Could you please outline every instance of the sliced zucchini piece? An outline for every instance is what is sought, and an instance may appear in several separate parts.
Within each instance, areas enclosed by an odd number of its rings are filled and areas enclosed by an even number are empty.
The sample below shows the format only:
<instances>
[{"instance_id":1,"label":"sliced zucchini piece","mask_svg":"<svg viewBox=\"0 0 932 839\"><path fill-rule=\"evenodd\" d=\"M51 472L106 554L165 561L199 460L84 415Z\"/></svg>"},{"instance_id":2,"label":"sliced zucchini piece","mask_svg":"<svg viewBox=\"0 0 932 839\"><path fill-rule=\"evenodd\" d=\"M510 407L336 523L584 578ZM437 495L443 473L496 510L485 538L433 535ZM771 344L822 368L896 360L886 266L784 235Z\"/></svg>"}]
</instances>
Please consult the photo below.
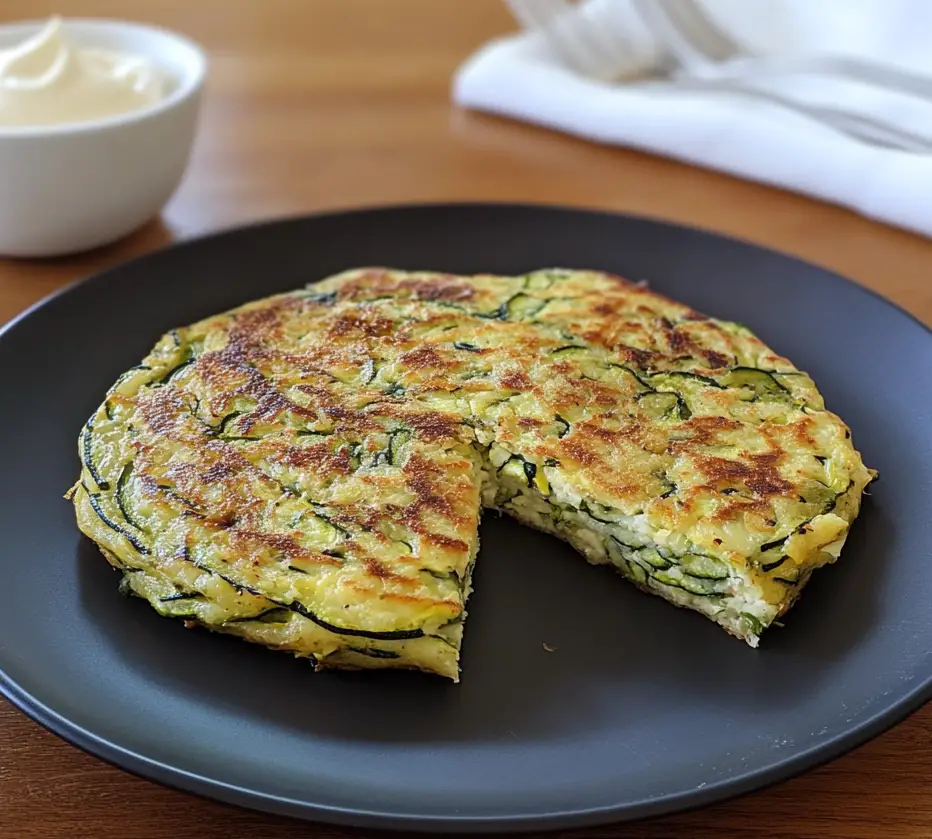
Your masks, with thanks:
<instances>
[{"instance_id":1,"label":"sliced zucchini piece","mask_svg":"<svg viewBox=\"0 0 932 839\"><path fill-rule=\"evenodd\" d=\"M626 575L635 582L642 585L646 583L649 575L647 571L638 563L625 558L624 564Z\"/></svg>"},{"instance_id":2,"label":"sliced zucchini piece","mask_svg":"<svg viewBox=\"0 0 932 839\"><path fill-rule=\"evenodd\" d=\"M566 345L556 348L549 353L552 355L571 356L575 355L586 354L590 352L589 348L582 345L572 344L570 345Z\"/></svg>"},{"instance_id":3,"label":"sliced zucchini piece","mask_svg":"<svg viewBox=\"0 0 932 839\"><path fill-rule=\"evenodd\" d=\"M504 302L496 309L490 312L478 313L477 317L504 321L509 320L521 320L531 317L536 314L546 306L549 300L541 300L520 292Z\"/></svg>"},{"instance_id":4,"label":"sliced zucchini piece","mask_svg":"<svg viewBox=\"0 0 932 839\"><path fill-rule=\"evenodd\" d=\"M246 411L237 411L224 417L219 425L213 433L221 439L229 441L244 440L258 440L262 439L261 435L245 434L240 434L228 429L229 425L236 422L240 416L248 416L250 412Z\"/></svg>"},{"instance_id":5,"label":"sliced zucchini piece","mask_svg":"<svg viewBox=\"0 0 932 839\"><path fill-rule=\"evenodd\" d=\"M84 464L95 483L98 488L105 491L110 489L110 485L108 481L104 480L96 468L93 457L92 446L92 436L94 431L93 418L90 418L85 426L83 436L82 446L84 458Z\"/></svg>"},{"instance_id":6,"label":"sliced zucchini piece","mask_svg":"<svg viewBox=\"0 0 932 839\"><path fill-rule=\"evenodd\" d=\"M775 570L783 565L790 557L784 554L772 561L765 562L760 565L761 571L768 572Z\"/></svg>"},{"instance_id":7,"label":"sliced zucchini piece","mask_svg":"<svg viewBox=\"0 0 932 839\"><path fill-rule=\"evenodd\" d=\"M347 538L351 535L349 530L333 521L330 517L316 509L313 514L313 533L320 536L322 540L331 541L338 541ZM301 528L305 532L309 532L306 525Z\"/></svg>"},{"instance_id":8,"label":"sliced zucchini piece","mask_svg":"<svg viewBox=\"0 0 932 839\"><path fill-rule=\"evenodd\" d=\"M529 488L533 488L535 484L535 478L537 474L537 465L524 459L523 465L523 469L527 482Z\"/></svg>"},{"instance_id":9,"label":"sliced zucchini piece","mask_svg":"<svg viewBox=\"0 0 932 839\"><path fill-rule=\"evenodd\" d=\"M330 431L327 432L308 429L297 429L295 432L296 436L304 438L309 438L313 440L324 440L333 435L334 432Z\"/></svg>"},{"instance_id":10,"label":"sliced zucchini piece","mask_svg":"<svg viewBox=\"0 0 932 839\"><path fill-rule=\"evenodd\" d=\"M133 469L133 465L130 461L123 468L118 479L115 495L116 502L125 521L138 530L142 532L146 532L146 527L133 517L133 515L130 511L126 496L127 488Z\"/></svg>"},{"instance_id":11,"label":"sliced zucchini piece","mask_svg":"<svg viewBox=\"0 0 932 839\"><path fill-rule=\"evenodd\" d=\"M173 594L159 598L159 602L164 603L185 600L204 600L206 596L199 592L178 592Z\"/></svg>"},{"instance_id":12,"label":"sliced zucchini piece","mask_svg":"<svg viewBox=\"0 0 932 839\"><path fill-rule=\"evenodd\" d=\"M275 606L266 609L255 615L232 618L225 621L225 623L252 622L257 622L277 624L286 623L290 620L291 615L291 611L283 607Z\"/></svg>"},{"instance_id":13,"label":"sliced zucchini piece","mask_svg":"<svg viewBox=\"0 0 932 839\"><path fill-rule=\"evenodd\" d=\"M720 581L675 574L664 570L655 573L651 578L662 584L681 589L693 595L707 597L717 597L722 596L726 593L721 586L717 585Z\"/></svg>"},{"instance_id":14,"label":"sliced zucchini piece","mask_svg":"<svg viewBox=\"0 0 932 839\"><path fill-rule=\"evenodd\" d=\"M760 635L764 629L762 622L753 614L746 612L742 612L739 617L739 621L742 625L743 631L747 634Z\"/></svg>"},{"instance_id":15,"label":"sliced zucchini piece","mask_svg":"<svg viewBox=\"0 0 932 839\"><path fill-rule=\"evenodd\" d=\"M226 434L228 425L239 417L247 413L243 411L235 411L226 415L221 419L220 423L213 428L213 433L218 436L222 436Z\"/></svg>"},{"instance_id":16,"label":"sliced zucchini piece","mask_svg":"<svg viewBox=\"0 0 932 839\"><path fill-rule=\"evenodd\" d=\"M379 640L398 640L424 637L425 633L421 628L381 631L366 630L333 624L319 617L311 610L298 601L282 602L259 591L253 587L245 584L236 582L227 575L205 565L185 552L181 558L203 571L213 574L230 585L236 590L245 592L271 601L284 608L302 615L323 628L335 633L347 636L364 637Z\"/></svg>"},{"instance_id":17,"label":"sliced zucchini piece","mask_svg":"<svg viewBox=\"0 0 932 839\"><path fill-rule=\"evenodd\" d=\"M624 371L631 376L647 391L652 391L653 389L647 382L644 377L644 373L640 374L631 367L625 364L620 364L611 362L606 365L612 368L617 368Z\"/></svg>"},{"instance_id":18,"label":"sliced zucchini piece","mask_svg":"<svg viewBox=\"0 0 932 839\"><path fill-rule=\"evenodd\" d=\"M559 275L552 272L536 272L525 276L524 281L524 288L527 290L545 290L551 287Z\"/></svg>"},{"instance_id":19,"label":"sliced zucchini piece","mask_svg":"<svg viewBox=\"0 0 932 839\"><path fill-rule=\"evenodd\" d=\"M88 495L90 504L94 512L98 517L106 526L126 539L139 553L147 555L151 553L150 549L134 534L128 529L116 523L103 509L100 503L100 493L91 493L85 485L84 488Z\"/></svg>"},{"instance_id":20,"label":"sliced zucchini piece","mask_svg":"<svg viewBox=\"0 0 932 839\"><path fill-rule=\"evenodd\" d=\"M782 546L794 533L803 532L805 528L818 516L813 516L798 524L789 534L767 543L762 544L759 550L762 555L774 549ZM822 513L816 514L821 515Z\"/></svg>"},{"instance_id":21,"label":"sliced zucchini piece","mask_svg":"<svg viewBox=\"0 0 932 839\"><path fill-rule=\"evenodd\" d=\"M107 393L112 393L116 392L122 383L140 371L148 371L152 369L149 365L139 364L130 368L120 375L117 380Z\"/></svg>"},{"instance_id":22,"label":"sliced zucchini piece","mask_svg":"<svg viewBox=\"0 0 932 839\"><path fill-rule=\"evenodd\" d=\"M445 572L425 567L424 567L419 569L419 572L428 574L430 576L436 579L449 582L449 581L454 581L458 586L460 582L459 575L454 571Z\"/></svg>"},{"instance_id":23,"label":"sliced zucchini piece","mask_svg":"<svg viewBox=\"0 0 932 839\"><path fill-rule=\"evenodd\" d=\"M785 536L764 544L760 545L760 553L766 553L774 549L783 545L789 537L789 534Z\"/></svg>"},{"instance_id":24,"label":"sliced zucchini piece","mask_svg":"<svg viewBox=\"0 0 932 839\"><path fill-rule=\"evenodd\" d=\"M507 300L494 310L487 312L476 313L476 317L488 320L507 320L508 311L507 310Z\"/></svg>"},{"instance_id":25,"label":"sliced zucchini piece","mask_svg":"<svg viewBox=\"0 0 932 839\"><path fill-rule=\"evenodd\" d=\"M747 367L735 367L720 381L728 387L749 389L759 396L788 396L790 391L777 381L769 371Z\"/></svg>"},{"instance_id":26,"label":"sliced zucchini piece","mask_svg":"<svg viewBox=\"0 0 932 839\"><path fill-rule=\"evenodd\" d=\"M337 448L337 452L346 451L348 454L350 468L354 471L358 470L362 464L362 458L363 448L361 443L355 442L341 445Z\"/></svg>"},{"instance_id":27,"label":"sliced zucchini piece","mask_svg":"<svg viewBox=\"0 0 932 839\"><path fill-rule=\"evenodd\" d=\"M617 562L630 557L633 549L614 535L610 533L603 541L606 553L612 561Z\"/></svg>"},{"instance_id":28,"label":"sliced zucchini piece","mask_svg":"<svg viewBox=\"0 0 932 839\"><path fill-rule=\"evenodd\" d=\"M665 570L672 567L673 563L664 557L656 549L642 549L637 553L641 559L653 568L659 570Z\"/></svg>"},{"instance_id":29,"label":"sliced zucchini piece","mask_svg":"<svg viewBox=\"0 0 932 839\"><path fill-rule=\"evenodd\" d=\"M805 483L800 489L799 496L806 503L815 504L819 504L823 513L831 512L835 508L838 498L842 493L837 493L830 487L818 481L812 480Z\"/></svg>"},{"instance_id":30,"label":"sliced zucchini piece","mask_svg":"<svg viewBox=\"0 0 932 839\"><path fill-rule=\"evenodd\" d=\"M530 318L538 314L549 302L549 300L543 300L520 293L511 298L505 305L506 309L507 319L516 321Z\"/></svg>"},{"instance_id":31,"label":"sliced zucchini piece","mask_svg":"<svg viewBox=\"0 0 932 839\"><path fill-rule=\"evenodd\" d=\"M686 382L711 387L718 389L726 389L726 386L712 378L699 374L687 371L663 371L648 375L651 384L664 385L675 388L679 383Z\"/></svg>"},{"instance_id":32,"label":"sliced zucchini piece","mask_svg":"<svg viewBox=\"0 0 932 839\"><path fill-rule=\"evenodd\" d=\"M333 292L321 293L313 291L313 286L310 286L308 292L299 295L308 302L324 305L331 305L337 301L337 292Z\"/></svg>"},{"instance_id":33,"label":"sliced zucchini piece","mask_svg":"<svg viewBox=\"0 0 932 839\"><path fill-rule=\"evenodd\" d=\"M550 495L550 486L547 478L534 462L530 461L518 454L513 454L498 469L498 473L525 483L528 488L535 488L545 495Z\"/></svg>"},{"instance_id":34,"label":"sliced zucchini piece","mask_svg":"<svg viewBox=\"0 0 932 839\"><path fill-rule=\"evenodd\" d=\"M679 564L685 574L699 579L716 580L727 579L730 575L728 567L723 561L708 556L696 554L685 554Z\"/></svg>"},{"instance_id":35,"label":"sliced zucchini piece","mask_svg":"<svg viewBox=\"0 0 932 839\"><path fill-rule=\"evenodd\" d=\"M159 379L151 383L154 386L166 385L170 383L183 371L196 362L196 358L189 354L188 356L173 368L166 372L166 374Z\"/></svg>"},{"instance_id":36,"label":"sliced zucchini piece","mask_svg":"<svg viewBox=\"0 0 932 839\"><path fill-rule=\"evenodd\" d=\"M601 507L599 505L582 500L579 506L579 510L590 518L601 523L608 524L612 524L616 523L612 519L603 517L610 508L592 509ZM620 544L625 544L615 537L611 537Z\"/></svg>"},{"instance_id":37,"label":"sliced zucchini piece","mask_svg":"<svg viewBox=\"0 0 932 839\"><path fill-rule=\"evenodd\" d=\"M666 391L651 391L638 395L637 400L639 405L649 417L660 419L676 419L683 420L687 419L693 414L681 396L677 393Z\"/></svg>"},{"instance_id":38,"label":"sliced zucchini piece","mask_svg":"<svg viewBox=\"0 0 932 839\"><path fill-rule=\"evenodd\" d=\"M800 570L797 568L793 568L782 571L779 576L775 576L772 578L776 581L790 586L794 586L801 582L800 576Z\"/></svg>"},{"instance_id":39,"label":"sliced zucchini piece","mask_svg":"<svg viewBox=\"0 0 932 839\"><path fill-rule=\"evenodd\" d=\"M310 610L297 601L293 601L286 607L301 614L320 626L335 633L349 636L364 637L380 640L400 640L424 637L424 631L420 628L385 631L382 632L358 629L351 627L341 627L330 623L320 618Z\"/></svg>"},{"instance_id":40,"label":"sliced zucchini piece","mask_svg":"<svg viewBox=\"0 0 932 839\"><path fill-rule=\"evenodd\" d=\"M510 459L505 462L498 470L498 474L510 477L521 482L527 481L523 460L514 454Z\"/></svg>"},{"instance_id":41,"label":"sliced zucchini piece","mask_svg":"<svg viewBox=\"0 0 932 839\"><path fill-rule=\"evenodd\" d=\"M369 648L351 647L347 649L365 656L382 659L395 659L400 658L400 653L394 651L375 648Z\"/></svg>"},{"instance_id":42,"label":"sliced zucchini piece","mask_svg":"<svg viewBox=\"0 0 932 839\"><path fill-rule=\"evenodd\" d=\"M393 465L400 465L401 461L402 449L412 438L412 433L404 429L400 429L392 432L389 444L389 462Z\"/></svg>"},{"instance_id":43,"label":"sliced zucchini piece","mask_svg":"<svg viewBox=\"0 0 932 839\"><path fill-rule=\"evenodd\" d=\"M377 453L373 461L374 465L386 464L391 465L400 465L401 451L403 447L412 437L412 433L405 429L398 429L390 432L388 442L385 448Z\"/></svg>"}]
</instances>

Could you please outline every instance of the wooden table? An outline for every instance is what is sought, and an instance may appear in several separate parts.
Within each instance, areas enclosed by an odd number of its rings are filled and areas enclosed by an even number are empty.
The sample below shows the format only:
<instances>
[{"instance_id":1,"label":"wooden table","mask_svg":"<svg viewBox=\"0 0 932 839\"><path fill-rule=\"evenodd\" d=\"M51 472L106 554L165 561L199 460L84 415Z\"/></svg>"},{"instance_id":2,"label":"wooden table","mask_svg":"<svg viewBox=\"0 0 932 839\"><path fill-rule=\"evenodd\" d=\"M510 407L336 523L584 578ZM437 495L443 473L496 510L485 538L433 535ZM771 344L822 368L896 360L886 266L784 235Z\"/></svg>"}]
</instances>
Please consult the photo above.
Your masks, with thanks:
<instances>
[{"instance_id":1,"label":"wooden table","mask_svg":"<svg viewBox=\"0 0 932 839\"><path fill-rule=\"evenodd\" d=\"M144 0L57 0L53 10L68 15L131 16L182 30L202 42L212 55L212 70L201 133L188 178L160 220L115 246L77 257L44 262L0 262L0 324L64 283L180 238L266 217L330 208L389 202L471 199L539 201L631 211L691 223L744 237L823 264L883 293L928 322L932 320L932 243L805 199L640 154L587 144L540 130L452 109L448 95L451 72L475 46L512 26L499 0ZM134 778L67 745L0 700L0 839L130 839L357 836L362 834L269 817L210 803ZM651 822L579 832L578 836L797 839L816 836L843 839L930 839L932 829L932 705L879 739L830 765L760 793L697 812ZM32 0L5 0L2 11L6 19L34 17L42 10Z\"/></svg>"}]
</instances>

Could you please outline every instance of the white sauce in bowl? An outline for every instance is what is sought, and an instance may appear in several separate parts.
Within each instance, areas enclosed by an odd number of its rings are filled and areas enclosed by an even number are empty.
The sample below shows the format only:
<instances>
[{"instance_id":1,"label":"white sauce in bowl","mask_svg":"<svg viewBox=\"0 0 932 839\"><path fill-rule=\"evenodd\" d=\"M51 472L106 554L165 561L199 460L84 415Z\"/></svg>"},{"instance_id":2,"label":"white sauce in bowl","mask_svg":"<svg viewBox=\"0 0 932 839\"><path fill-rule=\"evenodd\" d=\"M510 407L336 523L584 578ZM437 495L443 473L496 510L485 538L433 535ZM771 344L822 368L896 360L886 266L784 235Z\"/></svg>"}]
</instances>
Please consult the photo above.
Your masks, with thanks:
<instances>
[{"instance_id":1,"label":"white sauce in bowl","mask_svg":"<svg viewBox=\"0 0 932 839\"><path fill-rule=\"evenodd\" d=\"M121 115L154 105L166 97L168 85L165 77L147 57L129 53L79 47L70 41L60 19L54 17L39 32L12 48L0 50L0 127L17 127L82 123Z\"/></svg>"}]
</instances>

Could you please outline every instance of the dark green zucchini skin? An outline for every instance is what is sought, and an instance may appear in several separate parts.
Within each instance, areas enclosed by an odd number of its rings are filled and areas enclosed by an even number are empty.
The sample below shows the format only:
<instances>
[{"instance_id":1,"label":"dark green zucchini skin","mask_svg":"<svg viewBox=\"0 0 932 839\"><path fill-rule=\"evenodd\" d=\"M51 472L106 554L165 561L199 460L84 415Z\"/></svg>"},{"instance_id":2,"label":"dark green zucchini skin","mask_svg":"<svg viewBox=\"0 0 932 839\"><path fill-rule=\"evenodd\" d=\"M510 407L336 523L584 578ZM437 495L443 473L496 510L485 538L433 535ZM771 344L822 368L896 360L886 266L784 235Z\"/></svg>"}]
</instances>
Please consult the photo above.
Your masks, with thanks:
<instances>
[{"instance_id":1,"label":"dark green zucchini skin","mask_svg":"<svg viewBox=\"0 0 932 839\"><path fill-rule=\"evenodd\" d=\"M186 555L185 559L193 564L200 570L216 576L235 589L270 601L276 604L255 615L227 619L226 623L241 623L253 621L268 623L283 623L287 614L296 613L310 620L319 626L339 635L389 641L427 637L421 628L378 632L343 626L338 626L320 618L304 605L294 601L287 603L270 598L252 587L237 582L226 575L197 562ZM181 592L158 599L163 603L171 603L176 601L205 599L202 594ZM132 534L128 535L99 513L106 524L129 540ZM133 545L142 554L150 554L149 549L144 546ZM198 620L197 614L171 616ZM123 569L131 572L141 569Z\"/></svg>"},{"instance_id":2,"label":"dark green zucchini skin","mask_svg":"<svg viewBox=\"0 0 932 839\"><path fill-rule=\"evenodd\" d=\"M765 563L761 565L761 570L768 572L775 570L785 563L790 557L783 555L776 560L771 562Z\"/></svg>"},{"instance_id":3,"label":"dark green zucchini skin","mask_svg":"<svg viewBox=\"0 0 932 839\"><path fill-rule=\"evenodd\" d=\"M368 638L378 640L400 640L426 637L423 629L419 628L396 630L384 632L377 632L349 627L341 627L328 622L320 618L304 605L294 601L289 604L281 604L286 607L304 616L323 628L340 635ZM259 594L259 592L253 591L250 593Z\"/></svg>"},{"instance_id":4,"label":"dark green zucchini skin","mask_svg":"<svg viewBox=\"0 0 932 839\"><path fill-rule=\"evenodd\" d=\"M660 377L668 377L685 379L700 383L706 386L722 390L726 389L726 385L709 376L687 371L680 371L675 370L671 371L665 371L653 373L649 378L654 379Z\"/></svg>"},{"instance_id":5,"label":"dark green zucchini skin","mask_svg":"<svg viewBox=\"0 0 932 839\"><path fill-rule=\"evenodd\" d=\"M133 533L127 528L119 524L112 518L103 511L100 502L100 493L91 493L86 486L84 488L87 493L90 504L94 512L103 524L126 539L140 554L149 555L151 552L150 548L146 545Z\"/></svg>"},{"instance_id":6,"label":"dark green zucchini skin","mask_svg":"<svg viewBox=\"0 0 932 839\"><path fill-rule=\"evenodd\" d=\"M226 623L240 623L251 622L274 623L283 623L287 622L291 615L291 611L282 607L275 606L264 610L256 615L246 616L229 619Z\"/></svg>"},{"instance_id":7,"label":"dark green zucchini skin","mask_svg":"<svg viewBox=\"0 0 932 839\"><path fill-rule=\"evenodd\" d=\"M204 595L198 592L178 592L178 593L159 598L159 601L164 603L185 600L201 600L206 599Z\"/></svg>"},{"instance_id":8,"label":"dark green zucchini skin","mask_svg":"<svg viewBox=\"0 0 932 839\"><path fill-rule=\"evenodd\" d=\"M146 529L144 525L135 518L130 509L125 497L126 488L133 471L133 467L132 463L127 463L121 471L117 484L115 495L115 499L124 520L134 528L140 532L145 533Z\"/></svg>"},{"instance_id":9,"label":"dark green zucchini skin","mask_svg":"<svg viewBox=\"0 0 932 839\"><path fill-rule=\"evenodd\" d=\"M182 372L196 362L196 358L190 355L186 358L154 384L169 384Z\"/></svg>"},{"instance_id":10,"label":"dark green zucchini skin","mask_svg":"<svg viewBox=\"0 0 932 839\"><path fill-rule=\"evenodd\" d=\"M104 480L97 470L92 453L92 436L94 432L94 426L93 417L87 421L82 438L83 461L96 485L99 490L105 491L110 489L110 485L108 481Z\"/></svg>"},{"instance_id":11,"label":"dark green zucchini skin","mask_svg":"<svg viewBox=\"0 0 932 839\"><path fill-rule=\"evenodd\" d=\"M339 635L369 638L377 640L394 640L411 639L425 637L424 629L416 628L378 632L349 627L341 627L321 619L311 610L297 601L286 602L271 597L250 586L237 582L228 576L216 570L197 562L188 555L184 555L184 559L193 564L201 570L214 574L237 590L264 598L281 607L297 613L307 618L319 626Z\"/></svg>"},{"instance_id":12,"label":"dark green zucchini skin","mask_svg":"<svg viewBox=\"0 0 932 839\"><path fill-rule=\"evenodd\" d=\"M745 387L751 389L759 396L778 395L782 397L789 396L789 390L776 379L773 372L757 368L736 366L732 368L723 380L727 387Z\"/></svg>"},{"instance_id":13,"label":"dark green zucchini skin","mask_svg":"<svg viewBox=\"0 0 932 839\"><path fill-rule=\"evenodd\" d=\"M370 648L350 647L349 649L354 652L359 654L373 658L388 659L397 659L401 657L399 652L388 650L383 650L375 648Z\"/></svg>"},{"instance_id":14,"label":"dark green zucchini skin","mask_svg":"<svg viewBox=\"0 0 932 839\"><path fill-rule=\"evenodd\" d=\"M305 301L320 304L324 306L332 306L337 300L339 295L335 292L326 292L322 293L316 290L312 284L306 293L302 294L302 297Z\"/></svg>"}]
</instances>

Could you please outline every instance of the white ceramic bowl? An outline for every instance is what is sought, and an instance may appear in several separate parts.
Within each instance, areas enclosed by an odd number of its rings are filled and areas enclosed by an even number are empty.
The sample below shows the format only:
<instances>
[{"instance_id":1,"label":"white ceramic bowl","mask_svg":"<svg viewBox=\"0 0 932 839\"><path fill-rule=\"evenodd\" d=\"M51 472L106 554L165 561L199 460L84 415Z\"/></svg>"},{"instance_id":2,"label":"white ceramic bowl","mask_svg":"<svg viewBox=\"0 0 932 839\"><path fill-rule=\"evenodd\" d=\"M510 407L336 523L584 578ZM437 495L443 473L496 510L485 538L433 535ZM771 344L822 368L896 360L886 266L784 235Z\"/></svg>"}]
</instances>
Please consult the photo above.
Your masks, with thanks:
<instances>
[{"instance_id":1,"label":"white ceramic bowl","mask_svg":"<svg viewBox=\"0 0 932 839\"><path fill-rule=\"evenodd\" d=\"M67 125L0 128L0 255L34 257L66 254L106 244L128 234L157 215L177 187L186 168L194 138L207 61L202 49L188 39L160 28L119 21L88 19L65 19L65 31L78 45L137 53L147 57L170 78L169 95L155 105L121 116ZM14 45L38 30L42 22L0 25L0 49Z\"/></svg>"}]
</instances>

